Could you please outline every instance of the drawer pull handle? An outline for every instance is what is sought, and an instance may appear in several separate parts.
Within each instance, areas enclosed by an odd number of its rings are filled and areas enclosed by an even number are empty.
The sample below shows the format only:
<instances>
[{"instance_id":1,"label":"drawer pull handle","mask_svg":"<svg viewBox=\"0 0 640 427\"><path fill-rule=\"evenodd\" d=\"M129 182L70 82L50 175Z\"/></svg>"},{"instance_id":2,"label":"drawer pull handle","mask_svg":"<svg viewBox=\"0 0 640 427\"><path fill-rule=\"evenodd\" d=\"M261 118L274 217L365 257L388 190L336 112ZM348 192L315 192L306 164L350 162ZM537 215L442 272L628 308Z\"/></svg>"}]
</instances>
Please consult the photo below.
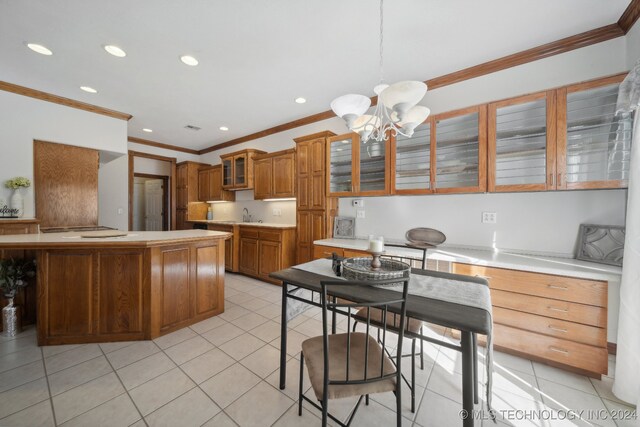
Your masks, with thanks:
<instances>
[{"instance_id":1,"label":"drawer pull handle","mask_svg":"<svg viewBox=\"0 0 640 427\"><path fill-rule=\"evenodd\" d=\"M551 289L564 290L568 290L568 287L564 286L563 286L548 284L547 287Z\"/></svg>"},{"instance_id":2,"label":"drawer pull handle","mask_svg":"<svg viewBox=\"0 0 640 427\"><path fill-rule=\"evenodd\" d=\"M567 329L559 328L555 327L551 325L548 325L548 328L554 331L565 333L569 332L568 331Z\"/></svg>"},{"instance_id":3,"label":"drawer pull handle","mask_svg":"<svg viewBox=\"0 0 640 427\"><path fill-rule=\"evenodd\" d=\"M560 312L564 313L568 313L569 310L567 309L563 309L551 306L548 306L547 308L552 311Z\"/></svg>"},{"instance_id":4,"label":"drawer pull handle","mask_svg":"<svg viewBox=\"0 0 640 427\"><path fill-rule=\"evenodd\" d=\"M568 355L570 351L563 349L551 346L548 348L552 351Z\"/></svg>"}]
</instances>

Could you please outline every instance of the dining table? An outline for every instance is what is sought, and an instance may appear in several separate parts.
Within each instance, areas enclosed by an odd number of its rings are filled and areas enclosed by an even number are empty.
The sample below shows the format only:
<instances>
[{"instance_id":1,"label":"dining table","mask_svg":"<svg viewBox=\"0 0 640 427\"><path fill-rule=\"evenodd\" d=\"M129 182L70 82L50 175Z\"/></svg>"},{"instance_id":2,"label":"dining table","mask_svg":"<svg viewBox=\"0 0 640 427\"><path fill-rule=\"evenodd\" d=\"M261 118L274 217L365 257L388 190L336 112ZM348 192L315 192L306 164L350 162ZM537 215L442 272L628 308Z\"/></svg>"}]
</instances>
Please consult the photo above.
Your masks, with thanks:
<instances>
[{"instance_id":1,"label":"dining table","mask_svg":"<svg viewBox=\"0 0 640 427\"><path fill-rule=\"evenodd\" d=\"M444 300L424 294L416 295L409 292L406 304L406 316L428 323L460 331L460 339L458 343L419 334L415 337L460 352L462 365L462 407L459 414L464 427L473 427L476 417L474 403L478 403L477 334L491 336L492 330L491 309L486 310L472 304L466 298ZM286 381L287 338L288 322L303 310L312 306L322 307L321 296L321 281L333 280L326 274L321 274L304 266L295 266L271 273L269 276L282 282L282 297L280 359L280 389L285 389ZM394 291L378 287L354 287L336 288L328 296L362 303L374 300ZM410 274L427 281L448 281L465 284L480 284L489 287L485 278L412 268ZM333 312L332 333L336 333L336 313ZM398 307L389 307L389 312L399 312ZM324 261L331 264L331 260L317 260L312 262ZM297 305L297 309L292 311L292 305ZM491 396L489 386L487 395Z\"/></svg>"}]
</instances>

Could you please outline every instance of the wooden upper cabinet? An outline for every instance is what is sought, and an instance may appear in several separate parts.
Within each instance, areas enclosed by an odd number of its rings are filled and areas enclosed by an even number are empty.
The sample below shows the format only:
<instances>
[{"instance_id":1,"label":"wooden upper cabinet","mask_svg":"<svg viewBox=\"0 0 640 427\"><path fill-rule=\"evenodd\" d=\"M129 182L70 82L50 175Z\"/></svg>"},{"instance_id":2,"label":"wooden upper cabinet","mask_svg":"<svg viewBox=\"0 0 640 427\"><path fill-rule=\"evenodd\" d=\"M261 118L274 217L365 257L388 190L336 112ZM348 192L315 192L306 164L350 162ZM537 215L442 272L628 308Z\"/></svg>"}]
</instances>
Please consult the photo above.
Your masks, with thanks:
<instances>
[{"instance_id":1,"label":"wooden upper cabinet","mask_svg":"<svg viewBox=\"0 0 640 427\"><path fill-rule=\"evenodd\" d=\"M435 170L435 181L432 185L436 193L461 193L482 192L486 191L487 153L487 104L478 106L440 114L434 117L435 155L431 155L431 168Z\"/></svg>"},{"instance_id":2,"label":"wooden upper cabinet","mask_svg":"<svg viewBox=\"0 0 640 427\"><path fill-rule=\"evenodd\" d=\"M254 195L254 199L291 198L296 196L295 180L296 172L296 155L295 150L290 149L272 153L256 155L254 159L254 176L255 182Z\"/></svg>"},{"instance_id":3,"label":"wooden upper cabinet","mask_svg":"<svg viewBox=\"0 0 640 427\"><path fill-rule=\"evenodd\" d=\"M633 117L629 114L616 114L616 104L619 85L625 75L615 76L569 86L558 90L558 111L557 124L558 128L557 149L557 189L568 189L624 188L628 186L630 152L632 139Z\"/></svg>"},{"instance_id":4,"label":"wooden upper cabinet","mask_svg":"<svg viewBox=\"0 0 640 427\"><path fill-rule=\"evenodd\" d=\"M391 186L393 194L428 194L433 192L432 183L434 179L435 172L431 167L432 148L434 144L433 118L428 118L425 122L417 127L411 137L400 135L392 135L390 139L391 143L390 155L391 165Z\"/></svg>"},{"instance_id":5,"label":"wooden upper cabinet","mask_svg":"<svg viewBox=\"0 0 640 427\"><path fill-rule=\"evenodd\" d=\"M389 149L390 145L388 141L379 142L370 140L363 144L357 133L351 133L328 138L326 150L327 154L326 159L328 167L327 182L327 190L330 197L341 196L353 196L360 195L364 196L385 195L390 193L389 176L390 162Z\"/></svg>"},{"instance_id":6,"label":"wooden upper cabinet","mask_svg":"<svg viewBox=\"0 0 640 427\"><path fill-rule=\"evenodd\" d=\"M222 189L222 164L202 169L198 173L198 193L200 201L235 201L235 193Z\"/></svg>"},{"instance_id":7,"label":"wooden upper cabinet","mask_svg":"<svg viewBox=\"0 0 640 427\"><path fill-rule=\"evenodd\" d=\"M273 173L272 175L273 165L272 158L265 158L265 159L254 160L254 176L255 180L254 189L254 199L266 199L272 197L273 188Z\"/></svg>"},{"instance_id":8,"label":"wooden upper cabinet","mask_svg":"<svg viewBox=\"0 0 640 427\"><path fill-rule=\"evenodd\" d=\"M556 125L556 91L547 91L492 103L488 107L488 191L493 192L524 191L541 191L555 189Z\"/></svg>"},{"instance_id":9,"label":"wooden upper cabinet","mask_svg":"<svg viewBox=\"0 0 640 427\"><path fill-rule=\"evenodd\" d=\"M240 190L253 189L254 185L253 172L254 174L253 161L253 155L265 153L264 151L252 149L248 149L232 153L221 155L222 169L222 185L223 189L232 190Z\"/></svg>"}]
</instances>

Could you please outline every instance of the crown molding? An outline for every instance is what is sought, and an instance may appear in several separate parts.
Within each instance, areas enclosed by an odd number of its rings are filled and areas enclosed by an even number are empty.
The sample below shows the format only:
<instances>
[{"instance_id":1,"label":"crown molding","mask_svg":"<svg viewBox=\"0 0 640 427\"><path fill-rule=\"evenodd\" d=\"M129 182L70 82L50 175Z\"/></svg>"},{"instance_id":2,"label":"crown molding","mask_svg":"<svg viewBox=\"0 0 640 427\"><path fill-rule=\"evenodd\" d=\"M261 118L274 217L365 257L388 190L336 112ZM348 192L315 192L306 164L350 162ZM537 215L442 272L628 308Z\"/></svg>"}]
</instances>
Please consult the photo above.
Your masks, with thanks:
<instances>
[{"instance_id":1,"label":"crown molding","mask_svg":"<svg viewBox=\"0 0 640 427\"><path fill-rule=\"evenodd\" d=\"M132 117L132 115L75 100L63 97L45 92L6 82L0 80L0 90L9 92L37 99L62 105L69 107L91 112L122 120L129 121Z\"/></svg>"},{"instance_id":2,"label":"crown molding","mask_svg":"<svg viewBox=\"0 0 640 427\"><path fill-rule=\"evenodd\" d=\"M628 33L640 16L640 0L632 0L628 7L623 13L617 23L617 24L624 32L626 34Z\"/></svg>"},{"instance_id":3,"label":"crown molding","mask_svg":"<svg viewBox=\"0 0 640 427\"><path fill-rule=\"evenodd\" d=\"M197 155L201 154L200 151L183 147L167 144L157 142L145 139L130 136L128 139L129 142L165 149L182 152Z\"/></svg>"}]
</instances>

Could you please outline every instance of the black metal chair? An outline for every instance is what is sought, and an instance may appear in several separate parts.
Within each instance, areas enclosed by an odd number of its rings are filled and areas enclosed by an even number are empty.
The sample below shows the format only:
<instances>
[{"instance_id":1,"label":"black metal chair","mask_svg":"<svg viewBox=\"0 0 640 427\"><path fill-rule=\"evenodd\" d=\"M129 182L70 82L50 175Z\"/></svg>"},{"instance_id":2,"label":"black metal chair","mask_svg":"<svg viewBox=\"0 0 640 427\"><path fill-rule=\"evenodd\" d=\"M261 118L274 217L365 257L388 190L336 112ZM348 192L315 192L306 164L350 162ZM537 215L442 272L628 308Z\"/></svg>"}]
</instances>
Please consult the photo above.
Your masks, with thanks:
<instances>
[{"instance_id":1,"label":"black metal chair","mask_svg":"<svg viewBox=\"0 0 640 427\"><path fill-rule=\"evenodd\" d=\"M322 412L322 426L327 426L328 417L343 427L349 427L361 403L364 395L369 404L369 394L392 391L396 397L397 427L402 425L401 402L401 351L397 354L395 364L384 350L387 332L387 314L391 305L399 315L398 345L402 347L406 318L406 302L409 282L408 278L373 281L322 281L322 307L323 335L303 341L300 363L299 415L302 415L302 403L304 399ZM356 405L345 424L328 412L328 400L352 396L360 396ZM347 316L347 333L330 334L328 325L329 317L328 311L339 311ZM366 333L351 331L352 310L363 310L367 312L365 319ZM372 323L371 315L374 309L383 313L381 324L382 337L381 342L369 334ZM303 378L305 359L312 387L319 404L303 395ZM371 285L387 285L402 282L401 290L389 290ZM349 291L357 288L359 303L349 302Z\"/></svg>"}]
</instances>

